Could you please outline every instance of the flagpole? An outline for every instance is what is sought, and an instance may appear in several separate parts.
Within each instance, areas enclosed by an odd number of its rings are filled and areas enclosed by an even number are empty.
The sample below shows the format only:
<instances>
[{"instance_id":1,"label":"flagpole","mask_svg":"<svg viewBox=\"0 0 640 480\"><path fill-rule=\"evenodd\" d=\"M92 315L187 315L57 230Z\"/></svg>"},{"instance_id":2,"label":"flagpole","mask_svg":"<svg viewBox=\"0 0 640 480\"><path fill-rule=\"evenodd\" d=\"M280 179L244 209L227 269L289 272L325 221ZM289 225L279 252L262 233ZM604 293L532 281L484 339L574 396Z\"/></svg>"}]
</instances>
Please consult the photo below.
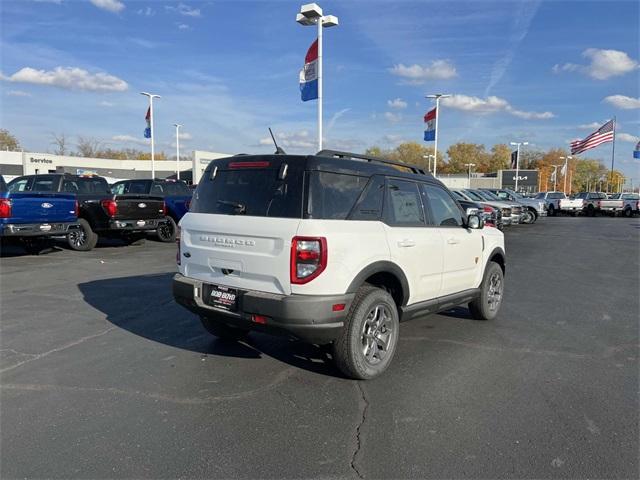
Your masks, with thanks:
<instances>
[{"instance_id":1,"label":"flagpole","mask_svg":"<svg viewBox=\"0 0 640 480\"><path fill-rule=\"evenodd\" d=\"M318 113L318 151L323 150L323 142L322 138L323 130L322 126L323 120L322 102L323 100L323 78L322 55L323 48L322 47L322 31L323 27L322 16L317 19L318 35Z\"/></svg>"},{"instance_id":2,"label":"flagpole","mask_svg":"<svg viewBox=\"0 0 640 480\"><path fill-rule=\"evenodd\" d=\"M445 94L439 93L437 94L427 95L426 98L430 98L435 99L436 103L436 108L435 106L436 112L435 130L434 139L434 161L433 176L437 178L437 155L438 135L439 115L440 117L439 106L439 102L440 98L446 98L452 96L449 94Z\"/></svg>"},{"instance_id":3,"label":"flagpole","mask_svg":"<svg viewBox=\"0 0 640 480\"><path fill-rule=\"evenodd\" d=\"M615 147L616 127L616 116L614 116L613 119L613 132L612 153L611 170L610 177L610 181L612 184L613 180L614 163L615 155Z\"/></svg>"},{"instance_id":4,"label":"flagpole","mask_svg":"<svg viewBox=\"0 0 640 480\"><path fill-rule=\"evenodd\" d=\"M151 150L151 178L155 180L155 163L154 136L154 125L153 102L153 98L162 98L158 95L153 94L146 92L139 92L143 95L147 96L149 99L150 128Z\"/></svg>"}]
</instances>

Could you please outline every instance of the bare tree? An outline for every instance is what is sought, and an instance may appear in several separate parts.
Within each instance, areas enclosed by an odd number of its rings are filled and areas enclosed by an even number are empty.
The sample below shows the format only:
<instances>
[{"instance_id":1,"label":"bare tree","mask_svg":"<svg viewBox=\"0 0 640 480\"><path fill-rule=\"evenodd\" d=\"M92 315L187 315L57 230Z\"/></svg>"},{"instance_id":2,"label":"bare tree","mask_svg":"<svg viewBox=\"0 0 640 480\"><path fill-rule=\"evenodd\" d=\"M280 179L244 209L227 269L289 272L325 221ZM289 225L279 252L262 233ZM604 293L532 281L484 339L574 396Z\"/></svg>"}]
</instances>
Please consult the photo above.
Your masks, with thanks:
<instances>
[{"instance_id":1,"label":"bare tree","mask_svg":"<svg viewBox=\"0 0 640 480\"><path fill-rule=\"evenodd\" d=\"M64 133L60 134L52 133L51 134L52 139L51 144L55 146L54 154L59 155L66 155L70 154L68 144L68 137Z\"/></svg>"},{"instance_id":2,"label":"bare tree","mask_svg":"<svg viewBox=\"0 0 640 480\"><path fill-rule=\"evenodd\" d=\"M100 150L101 143L97 139L89 137L78 136L77 146L79 155L85 157L96 157Z\"/></svg>"}]
</instances>

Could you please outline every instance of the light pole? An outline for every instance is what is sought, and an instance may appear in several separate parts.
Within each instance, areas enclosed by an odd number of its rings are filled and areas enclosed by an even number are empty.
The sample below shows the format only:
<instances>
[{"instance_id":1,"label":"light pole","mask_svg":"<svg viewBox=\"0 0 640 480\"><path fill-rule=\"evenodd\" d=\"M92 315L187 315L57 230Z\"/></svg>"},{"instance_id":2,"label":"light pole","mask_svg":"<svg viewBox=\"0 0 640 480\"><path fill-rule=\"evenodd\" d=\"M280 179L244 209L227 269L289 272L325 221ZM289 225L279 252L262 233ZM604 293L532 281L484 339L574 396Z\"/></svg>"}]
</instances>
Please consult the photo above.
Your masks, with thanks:
<instances>
[{"instance_id":1,"label":"light pole","mask_svg":"<svg viewBox=\"0 0 640 480\"><path fill-rule=\"evenodd\" d=\"M564 168L563 166L564 174L564 187L563 191L566 196L567 183L567 179L568 161L572 159L574 157L570 156L566 157L562 156L558 158L561 160L564 160Z\"/></svg>"},{"instance_id":2,"label":"light pole","mask_svg":"<svg viewBox=\"0 0 640 480\"><path fill-rule=\"evenodd\" d=\"M528 145L528 142L510 142L510 145L515 146L517 146L516 166L515 183L515 189L513 189L517 192L518 191L519 169L520 145L524 146Z\"/></svg>"},{"instance_id":3,"label":"light pole","mask_svg":"<svg viewBox=\"0 0 640 480\"><path fill-rule=\"evenodd\" d=\"M153 102L153 98L162 98L158 95L153 94L146 92L139 92L143 95L147 96L149 99L150 126L151 152L151 178L155 180L155 163L154 140L154 125Z\"/></svg>"},{"instance_id":4,"label":"light pole","mask_svg":"<svg viewBox=\"0 0 640 480\"><path fill-rule=\"evenodd\" d=\"M432 173L431 166L431 160L432 158L435 159L435 155L429 154L427 155L423 155L423 159L424 158L428 160L428 169L429 173Z\"/></svg>"},{"instance_id":5,"label":"light pole","mask_svg":"<svg viewBox=\"0 0 640 480\"><path fill-rule=\"evenodd\" d=\"M331 15L323 15L323 10L315 3L301 5L300 12L296 16L296 21L303 26L317 26L318 31L317 36L318 47L317 70L318 92L318 150L322 150L323 139L322 138L322 122L323 76L322 60L323 56L322 39L322 29L339 25L338 17Z\"/></svg>"},{"instance_id":6,"label":"light pole","mask_svg":"<svg viewBox=\"0 0 640 480\"><path fill-rule=\"evenodd\" d=\"M469 187L467 188L471 188L471 181L470 183L471 177L471 168L477 165L472 163L468 163L464 165L468 167L468 181Z\"/></svg>"},{"instance_id":7,"label":"light pole","mask_svg":"<svg viewBox=\"0 0 640 480\"><path fill-rule=\"evenodd\" d=\"M552 176L553 176L554 180L554 188L553 190L555 193L557 186L556 187L557 182L557 169L563 165L561 164L557 165L552 165L553 169L554 168Z\"/></svg>"},{"instance_id":8,"label":"light pole","mask_svg":"<svg viewBox=\"0 0 640 480\"><path fill-rule=\"evenodd\" d=\"M179 142L179 128L183 125L177 123L173 125L176 127L176 179L179 180L180 178L180 166L179 161L180 163Z\"/></svg>"},{"instance_id":9,"label":"light pole","mask_svg":"<svg viewBox=\"0 0 640 480\"><path fill-rule=\"evenodd\" d=\"M439 106L439 102L441 98L447 98L452 96L448 94L437 93L437 94L426 95L426 98L435 99L436 103L436 121L435 125L434 146L434 155L435 155L434 159L433 176L436 177L437 173L437 151L438 131L439 115L440 117Z\"/></svg>"}]
</instances>

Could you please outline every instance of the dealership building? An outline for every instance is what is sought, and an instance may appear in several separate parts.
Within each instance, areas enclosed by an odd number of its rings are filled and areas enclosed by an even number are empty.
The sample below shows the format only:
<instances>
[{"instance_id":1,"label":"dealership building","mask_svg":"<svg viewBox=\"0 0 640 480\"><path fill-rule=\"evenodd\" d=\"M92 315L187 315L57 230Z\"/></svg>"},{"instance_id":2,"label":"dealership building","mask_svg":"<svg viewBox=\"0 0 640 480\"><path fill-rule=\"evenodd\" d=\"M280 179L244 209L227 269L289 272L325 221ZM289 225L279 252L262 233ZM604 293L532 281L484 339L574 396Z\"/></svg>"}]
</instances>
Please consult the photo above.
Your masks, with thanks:
<instances>
[{"instance_id":1,"label":"dealership building","mask_svg":"<svg viewBox=\"0 0 640 480\"><path fill-rule=\"evenodd\" d=\"M485 174L481 173L472 173L470 178L468 174L441 175L437 178L450 188L506 188L515 190L516 174L516 170L499 170L498 172ZM530 193L539 191L539 174L538 170L518 170L518 191L522 193Z\"/></svg>"},{"instance_id":2,"label":"dealership building","mask_svg":"<svg viewBox=\"0 0 640 480\"><path fill-rule=\"evenodd\" d=\"M0 151L0 173L7 181L22 175L54 173L92 174L104 177L111 183L124 179L142 179L151 177L151 160L124 160L67 156L57 155L46 153ZM201 151L192 151L192 158L187 160L181 159L179 163L180 177L190 183L197 183L207 165L213 160L230 156L224 153ZM176 177L176 160L155 160L155 178Z\"/></svg>"}]
</instances>

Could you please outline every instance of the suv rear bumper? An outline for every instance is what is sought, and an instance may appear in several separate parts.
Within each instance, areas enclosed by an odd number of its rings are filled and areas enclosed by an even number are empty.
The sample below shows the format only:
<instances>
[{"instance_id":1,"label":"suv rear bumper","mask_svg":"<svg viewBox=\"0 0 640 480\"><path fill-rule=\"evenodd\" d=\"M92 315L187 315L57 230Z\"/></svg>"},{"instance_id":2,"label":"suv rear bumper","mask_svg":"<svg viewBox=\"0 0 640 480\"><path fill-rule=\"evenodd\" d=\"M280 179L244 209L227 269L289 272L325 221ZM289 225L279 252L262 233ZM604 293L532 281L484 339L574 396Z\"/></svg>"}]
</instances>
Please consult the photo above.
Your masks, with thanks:
<instances>
[{"instance_id":1,"label":"suv rear bumper","mask_svg":"<svg viewBox=\"0 0 640 480\"><path fill-rule=\"evenodd\" d=\"M109 229L121 231L141 231L158 229L158 227L166 222L165 218L159 218L155 219L118 219L109 221Z\"/></svg>"},{"instance_id":2,"label":"suv rear bumper","mask_svg":"<svg viewBox=\"0 0 640 480\"><path fill-rule=\"evenodd\" d=\"M70 230L80 228L77 222L43 222L41 223L19 224L8 224L0 225L0 236L11 237L35 237L46 236L67 235Z\"/></svg>"},{"instance_id":3,"label":"suv rear bumper","mask_svg":"<svg viewBox=\"0 0 640 480\"><path fill-rule=\"evenodd\" d=\"M203 282L177 274L173 277L173 295L176 302L198 315L213 318L231 326L250 329L267 333L291 336L310 343L325 344L335 340L343 327L344 321L355 294L333 295L282 295L253 291L240 291L238 299L238 309L233 312L223 310L206 305L202 300ZM266 323L256 323L253 318L254 314L266 317ZM332 311L335 304L344 304L342 311Z\"/></svg>"}]
</instances>

